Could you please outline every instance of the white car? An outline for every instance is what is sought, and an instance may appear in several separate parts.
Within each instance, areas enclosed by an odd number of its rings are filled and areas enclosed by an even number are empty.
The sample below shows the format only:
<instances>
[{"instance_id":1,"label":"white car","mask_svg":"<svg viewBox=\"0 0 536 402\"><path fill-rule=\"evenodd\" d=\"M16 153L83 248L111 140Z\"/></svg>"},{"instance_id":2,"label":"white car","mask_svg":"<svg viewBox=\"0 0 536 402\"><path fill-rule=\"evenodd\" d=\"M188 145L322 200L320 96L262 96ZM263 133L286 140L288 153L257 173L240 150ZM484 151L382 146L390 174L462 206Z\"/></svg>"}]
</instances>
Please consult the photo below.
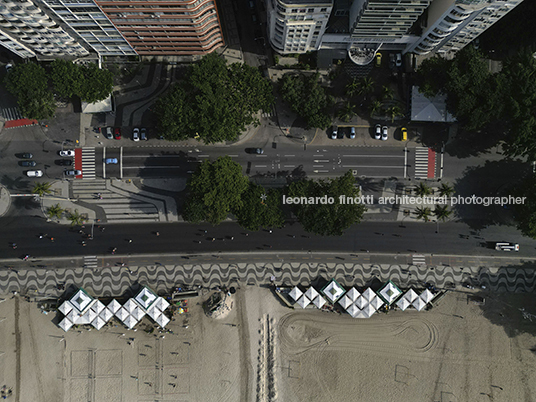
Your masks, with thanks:
<instances>
[{"instance_id":1,"label":"white car","mask_svg":"<svg viewBox=\"0 0 536 402\"><path fill-rule=\"evenodd\" d=\"M355 127L351 127L350 129L349 138L351 139L355 139Z\"/></svg>"},{"instance_id":2,"label":"white car","mask_svg":"<svg viewBox=\"0 0 536 402\"><path fill-rule=\"evenodd\" d=\"M378 123L375 127L375 139L379 140L380 138L381 140L381 125L379 124Z\"/></svg>"},{"instance_id":3,"label":"white car","mask_svg":"<svg viewBox=\"0 0 536 402\"><path fill-rule=\"evenodd\" d=\"M29 170L31 171L27 171L26 174L29 177L42 177L43 175L43 171L39 170Z\"/></svg>"},{"instance_id":4,"label":"white car","mask_svg":"<svg viewBox=\"0 0 536 402\"><path fill-rule=\"evenodd\" d=\"M140 133L139 128L134 128L132 134L132 140L136 142L140 140Z\"/></svg>"},{"instance_id":5,"label":"white car","mask_svg":"<svg viewBox=\"0 0 536 402\"><path fill-rule=\"evenodd\" d=\"M402 65L402 56L399 52L396 56L396 67L401 67Z\"/></svg>"},{"instance_id":6,"label":"white car","mask_svg":"<svg viewBox=\"0 0 536 402\"><path fill-rule=\"evenodd\" d=\"M337 139L338 135L338 126L333 126L332 131L330 138L333 139Z\"/></svg>"},{"instance_id":7,"label":"white car","mask_svg":"<svg viewBox=\"0 0 536 402\"><path fill-rule=\"evenodd\" d=\"M78 170L66 170L65 173L66 176L77 176L82 175L82 171Z\"/></svg>"},{"instance_id":8,"label":"white car","mask_svg":"<svg viewBox=\"0 0 536 402\"><path fill-rule=\"evenodd\" d=\"M75 155L75 154L74 150L62 150L64 151L59 151L59 155L63 157L74 157Z\"/></svg>"},{"instance_id":9,"label":"white car","mask_svg":"<svg viewBox=\"0 0 536 402\"><path fill-rule=\"evenodd\" d=\"M388 139L388 128L387 126L383 126L382 131L382 135L381 139L384 141Z\"/></svg>"}]
</instances>

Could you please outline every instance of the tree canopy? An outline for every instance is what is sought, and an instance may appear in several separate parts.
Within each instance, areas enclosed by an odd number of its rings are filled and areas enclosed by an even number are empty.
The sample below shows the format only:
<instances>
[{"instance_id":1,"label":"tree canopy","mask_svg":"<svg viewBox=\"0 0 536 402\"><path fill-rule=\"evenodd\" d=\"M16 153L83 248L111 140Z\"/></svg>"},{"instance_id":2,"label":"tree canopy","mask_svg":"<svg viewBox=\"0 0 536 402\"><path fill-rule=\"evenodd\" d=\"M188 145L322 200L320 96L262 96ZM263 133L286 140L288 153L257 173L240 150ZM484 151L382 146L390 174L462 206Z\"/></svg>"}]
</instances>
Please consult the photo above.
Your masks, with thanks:
<instances>
[{"instance_id":1,"label":"tree canopy","mask_svg":"<svg viewBox=\"0 0 536 402\"><path fill-rule=\"evenodd\" d=\"M81 70L78 65L66 60L57 59L50 65L50 77L55 90L61 97L69 98L75 95L79 95L82 82L84 78Z\"/></svg>"},{"instance_id":2,"label":"tree canopy","mask_svg":"<svg viewBox=\"0 0 536 402\"><path fill-rule=\"evenodd\" d=\"M25 63L23 64L18 64L6 75L5 80L6 87L8 91L17 97L18 105L22 115L31 119L46 119L52 117L55 111L55 106L53 96L48 90L48 81L44 68L35 63Z\"/></svg>"},{"instance_id":3,"label":"tree canopy","mask_svg":"<svg viewBox=\"0 0 536 402\"><path fill-rule=\"evenodd\" d=\"M270 82L263 78L259 70L244 64L235 63L227 66L225 60L217 54L211 53L192 66L185 80L175 86L157 102L155 110L158 118L159 130L167 140L181 140L197 137L207 143L236 140L248 124L259 123L255 116L258 111L270 109L274 101Z\"/></svg>"},{"instance_id":4,"label":"tree canopy","mask_svg":"<svg viewBox=\"0 0 536 402\"><path fill-rule=\"evenodd\" d=\"M317 181L309 180L294 182L288 187L287 191L288 197L322 197L327 196L327 199L332 196L334 204L317 202L310 204L301 203L299 204L292 204L292 210L306 231L325 236L342 235L344 231L352 225L360 222L366 209L363 204L344 203L339 203L339 197L344 196L351 198L359 197L360 193L359 189L355 187L355 179L350 171L344 175L334 179Z\"/></svg>"},{"instance_id":5,"label":"tree canopy","mask_svg":"<svg viewBox=\"0 0 536 402\"><path fill-rule=\"evenodd\" d=\"M325 89L320 85L318 73L313 75L297 74L289 74L284 75L280 80L279 85L279 91L284 99L290 106L292 110L300 116L306 119L308 126L323 129L327 128L331 123L331 119L327 113L327 109L331 103L330 99L327 95Z\"/></svg>"},{"instance_id":6,"label":"tree canopy","mask_svg":"<svg viewBox=\"0 0 536 402\"><path fill-rule=\"evenodd\" d=\"M530 173L517 188L515 192L517 197L526 197L523 203L515 205L515 218L518 229L526 236L536 239L536 175Z\"/></svg>"},{"instance_id":7,"label":"tree canopy","mask_svg":"<svg viewBox=\"0 0 536 402\"><path fill-rule=\"evenodd\" d=\"M254 231L258 230L262 227L282 227L285 221L281 207L282 197L282 191L277 189L266 190L261 186L250 182L248 189L243 193L242 198L243 202L241 208L235 208L235 214L240 225L246 229Z\"/></svg>"},{"instance_id":8,"label":"tree canopy","mask_svg":"<svg viewBox=\"0 0 536 402\"><path fill-rule=\"evenodd\" d=\"M243 176L241 166L229 157L219 157L216 161L206 161L201 164L198 169L192 176L188 182L189 197L185 206L183 216L187 220L193 222L206 221L216 225L225 220L233 209L240 209L243 203L242 195L249 185L247 177Z\"/></svg>"}]
</instances>

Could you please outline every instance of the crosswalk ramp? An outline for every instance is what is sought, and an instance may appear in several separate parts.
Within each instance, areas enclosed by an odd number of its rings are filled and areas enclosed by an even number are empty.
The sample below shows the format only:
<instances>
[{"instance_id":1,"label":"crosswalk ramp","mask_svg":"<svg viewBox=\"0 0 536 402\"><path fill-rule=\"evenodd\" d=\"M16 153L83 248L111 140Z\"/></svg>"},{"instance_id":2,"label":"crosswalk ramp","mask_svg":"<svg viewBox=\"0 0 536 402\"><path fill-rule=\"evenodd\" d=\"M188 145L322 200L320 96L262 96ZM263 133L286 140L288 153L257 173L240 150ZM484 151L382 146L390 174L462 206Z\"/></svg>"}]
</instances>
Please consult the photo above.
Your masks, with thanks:
<instances>
[{"instance_id":1,"label":"crosswalk ramp","mask_svg":"<svg viewBox=\"0 0 536 402\"><path fill-rule=\"evenodd\" d=\"M416 254L412 256L412 264L415 265L426 265L426 258L424 255L420 255Z\"/></svg>"},{"instance_id":2,"label":"crosswalk ramp","mask_svg":"<svg viewBox=\"0 0 536 402\"><path fill-rule=\"evenodd\" d=\"M98 206L100 211L103 211L105 215L105 222L123 223L130 222L152 222L167 221L167 215L168 207L163 199L159 199L158 195L153 194L149 197L142 194L131 192L114 185L114 181L109 179L97 179L88 181L79 180L72 183L73 196L80 201Z\"/></svg>"},{"instance_id":3,"label":"crosswalk ramp","mask_svg":"<svg viewBox=\"0 0 536 402\"><path fill-rule=\"evenodd\" d=\"M436 152L432 150L427 147L415 147L415 173L414 175L416 179L430 179L435 178L436 172Z\"/></svg>"},{"instance_id":4,"label":"crosswalk ramp","mask_svg":"<svg viewBox=\"0 0 536 402\"><path fill-rule=\"evenodd\" d=\"M6 121L16 120L25 118L21 115L21 114L17 107L14 107L10 108L2 109L2 115Z\"/></svg>"},{"instance_id":5,"label":"crosswalk ramp","mask_svg":"<svg viewBox=\"0 0 536 402\"><path fill-rule=\"evenodd\" d=\"M82 174L83 179L95 179L96 176L95 171L95 147L83 147L82 150Z\"/></svg>"},{"instance_id":6,"label":"crosswalk ramp","mask_svg":"<svg viewBox=\"0 0 536 402\"><path fill-rule=\"evenodd\" d=\"M98 267L98 261L97 256L84 256L84 264L83 264L85 268L93 269L97 269Z\"/></svg>"}]
</instances>

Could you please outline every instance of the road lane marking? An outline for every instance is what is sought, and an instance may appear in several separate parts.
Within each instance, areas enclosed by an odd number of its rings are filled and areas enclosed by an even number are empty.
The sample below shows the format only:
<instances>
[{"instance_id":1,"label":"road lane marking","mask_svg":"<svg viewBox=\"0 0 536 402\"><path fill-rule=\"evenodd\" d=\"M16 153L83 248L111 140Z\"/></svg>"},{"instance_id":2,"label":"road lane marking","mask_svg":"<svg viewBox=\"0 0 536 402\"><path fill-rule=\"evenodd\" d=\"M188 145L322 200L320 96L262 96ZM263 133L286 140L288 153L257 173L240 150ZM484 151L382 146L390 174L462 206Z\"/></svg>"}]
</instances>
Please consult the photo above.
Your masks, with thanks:
<instances>
[{"instance_id":1,"label":"road lane marking","mask_svg":"<svg viewBox=\"0 0 536 402\"><path fill-rule=\"evenodd\" d=\"M313 160L313 162L318 163L328 163L331 161L327 160Z\"/></svg>"},{"instance_id":2,"label":"road lane marking","mask_svg":"<svg viewBox=\"0 0 536 402\"><path fill-rule=\"evenodd\" d=\"M402 166L380 166L362 165L342 165L342 167L349 168L390 168L401 169L404 167Z\"/></svg>"},{"instance_id":3,"label":"road lane marking","mask_svg":"<svg viewBox=\"0 0 536 402\"><path fill-rule=\"evenodd\" d=\"M341 155L344 157L367 157L384 158L404 158L404 156L396 155Z\"/></svg>"}]
</instances>

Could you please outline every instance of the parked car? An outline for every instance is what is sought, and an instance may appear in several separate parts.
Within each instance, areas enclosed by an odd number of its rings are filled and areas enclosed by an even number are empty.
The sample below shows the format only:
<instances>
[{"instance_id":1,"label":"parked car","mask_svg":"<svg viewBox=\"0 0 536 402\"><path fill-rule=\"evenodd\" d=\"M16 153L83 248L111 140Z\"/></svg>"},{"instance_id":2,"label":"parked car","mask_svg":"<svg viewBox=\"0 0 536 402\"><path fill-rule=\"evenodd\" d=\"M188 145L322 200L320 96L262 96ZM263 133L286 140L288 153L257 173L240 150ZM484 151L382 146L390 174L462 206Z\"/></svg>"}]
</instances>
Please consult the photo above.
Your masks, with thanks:
<instances>
[{"instance_id":1,"label":"parked car","mask_svg":"<svg viewBox=\"0 0 536 402\"><path fill-rule=\"evenodd\" d=\"M407 129L404 127L402 127L401 130L401 141L407 141Z\"/></svg>"},{"instance_id":2,"label":"parked car","mask_svg":"<svg viewBox=\"0 0 536 402\"><path fill-rule=\"evenodd\" d=\"M132 140L136 142L140 140L140 133L139 128L134 128L132 134Z\"/></svg>"},{"instance_id":3,"label":"parked car","mask_svg":"<svg viewBox=\"0 0 536 402\"><path fill-rule=\"evenodd\" d=\"M396 67L401 67L402 65L402 56L399 52L396 56Z\"/></svg>"},{"instance_id":4,"label":"parked car","mask_svg":"<svg viewBox=\"0 0 536 402\"><path fill-rule=\"evenodd\" d=\"M331 138L332 139L336 139L338 136L338 126L334 125L332 129Z\"/></svg>"},{"instance_id":5,"label":"parked car","mask_svg":"<svg viewBox=\"0 0 536 402\"><path fill-rule=\"evenodd\" d=\"M382 54L378 52L376 55L376 66L379 67L381 66L382 56Z\"/></svg>"},{"instance_id":6,"label":"parked car","mask_svg":"<svg viewBox=\"0 0 536 402\"><path fill-rule=\"evenodd\" d=\"M33 158L33 154L29 153L24 153L20 156L24 159L31 159Z\"/></svg>"},{"instance_id":7,"label":"parked car","mask_svg":"<svg viewBox=\"0 0 536 402\"><path fill-rule=\"evenodd\" d=\"M11 72L12 68L13 70L13 65L10 63L9 63L5 65L5 68L7 73Z\"/></svg>"},{"instance_id":8,"label":"parked car","mask_svg":"<svg viewBox=\"0 0 536 402\"><path fill-rule=\"evenodd\" d=\"M255 154L263 154L264 152L265 151L261 148L255 148L254 151Z\"/></svg>"},{"instance_id":9,"label":"parked car","mask_svg":"<svg viewBox=\"0 0 536 402\"><path fill-rule=\"evenodd\" d=\"M117 126L114 130L114 137L116 140L120 140L121 138L121 129L118 127Z\"/></svg>"},{"instance_id":10,"label":"parked car","mask_svg":"<svg viewBox=\"0 0 536 402\"><path fill-rule=\"evenodd\" d=\"M82 171L78 170L65 170L65 175L68 176L78 176L82 174Z\"/></svg>"},{"instance_id":11,"label":"parked car","mask_svg":"<svg viewBox=\"0 0 536 402\"><path fill-rule=\"evenodd\" d=\"M27 171L26 174L29 177L41 177L43 176L43 172L40 170L29 170L31 171Z\"/></svg>"},{"instance_id":12,"label":"parked car","mask_svg":"<svg viewBox=\"0 0 536 402\"><path fill-rule=\"evenodd\" d=\"M355 127L350 127L350 131L349 136L350 139L355 139Z\"/></svg>"},{"instance_id":13,"label":"parked car","mask_svg":"<svg viewBox=\"0 0 536 402\"><path fill-rule=\"evenodd\" d=\"M382 131L382 135L381 139L384 141L388 139L388 128L387 126L383 126Z\"/></svg>"},{"instance_id":14,"label":"parked car","mask_svg":"<svg viewBox=\"0 0 536 402\"><path fill-rule=\"evenodd\" d=\"M26 167L34 167L38 164L34 161L23 161L22 163L21 161L21 166Z\"/></svg>"},{"instance_id":15,"label":"parked car","mask_svg":"<svg viewBox=\"0 0 536 402\"><path fill-rule=\"evenodd\" d=\"M141 140L146 141L147 141L148 137L147 139L147 132L146 128L141 128L140 132L140 136Z\"/></svg>"},{"instance_id":16,"label":"parked car","mask_svg":"<svg viewBox=\"0 0 536 402\"><path fill-rule=\"evenodd\" d=\"M376 124L375 129L375 139L380 140L381 138L381 126L380 124Z\"/></svg>"},{"instance_id":17,"label":"parked car","mask_svg":"<svg viewBox=\"0 0 536 402\"><path fill-rule=\"evenodd\" d=\"M58 161L58 164L61 166L71 166L72 164L72 160L68 159L62 159Z\"/></svg>"},{"instance_id":18,"label":"parked car","mask_svg":"<svg viewBox=\"0 0 536 402\"><path fill-rule=\"evenodd\" d=\"M514 251L518 252L519 250L519 244L515 243L503 242L497 242L495 248L496 250L501 251Z\"/></svg>"},{"instance_id":19,"label":"parked car","mask_svg":"<svg viewBox=\"0 0 536 402\"><path fill-rule=\"evenodd\" d=\"M114 138L113 134L113 130L112 127L106 127L104 131L106 139L112 139Z\"/></svg>"},{"instance_id":20,"label":"parked car","mask_svg":"<svg viewBox=\"0 0 536 402\"><path fill-rule=\"evenodd\" d=\"M118 159L116 158L108 158L106 159L105 160L105 164L116 164L118 163Z\"/></svg>"},{"instance_id":21,"label":"parked car","mask_svg":"<svg viewBox=\"0 0 536 402\"><path fill-rule=\"evenodd\" d=\"M59 151L59 155L63 157L74 157L75 155L75 154L74 150L62 150L64 151Z\"/></svg>"}]
</instances>

